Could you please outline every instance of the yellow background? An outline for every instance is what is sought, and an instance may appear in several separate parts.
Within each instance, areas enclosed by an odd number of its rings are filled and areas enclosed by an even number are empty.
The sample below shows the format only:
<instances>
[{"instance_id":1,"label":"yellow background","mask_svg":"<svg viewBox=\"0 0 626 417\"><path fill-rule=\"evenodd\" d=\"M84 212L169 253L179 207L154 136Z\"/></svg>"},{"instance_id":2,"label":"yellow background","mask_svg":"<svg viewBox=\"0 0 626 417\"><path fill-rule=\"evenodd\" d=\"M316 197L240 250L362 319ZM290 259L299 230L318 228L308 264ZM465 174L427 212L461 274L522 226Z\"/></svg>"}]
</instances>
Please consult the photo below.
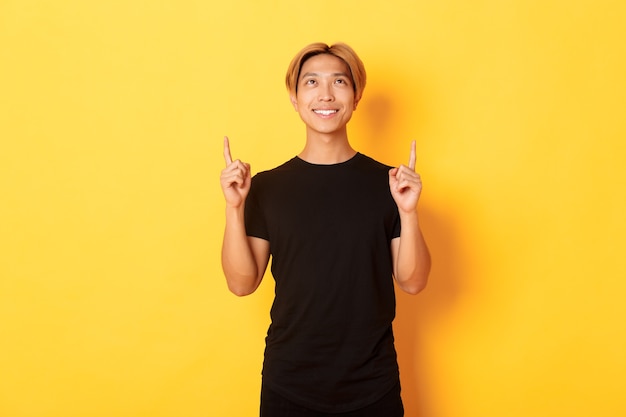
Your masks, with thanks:
<instances>
[{"instance_id":1,"label":"yellow background","mask_svg":"<svg viewBox=\"0 0 626 417\"><path fill-rule=\"evenodd\" d=\"M352 142L361 151L391 165L406 162L411 138L418 141L418 167L425 184L420 210L435 264L428 289L416 297L399 295L396 328L407 417L626 416L626 309L625 222L626 200L626 6L620 1L513 0L381 1L202 1L180 0L88 1L0 0L0 413L1 417L196 416L253 416L257 414L263 344L273 287L270 275L254 295L240 299L228 293L219 264L224 205L219 185L223 134L231 137L233 156L251 163L255 172L273 167L296 154L303 144L304 128L289 103L282 81L289 60L302 46L314 41L346 41L358 51L367 67L370 82L349 130Z\"/></svg>"}]
</instances>

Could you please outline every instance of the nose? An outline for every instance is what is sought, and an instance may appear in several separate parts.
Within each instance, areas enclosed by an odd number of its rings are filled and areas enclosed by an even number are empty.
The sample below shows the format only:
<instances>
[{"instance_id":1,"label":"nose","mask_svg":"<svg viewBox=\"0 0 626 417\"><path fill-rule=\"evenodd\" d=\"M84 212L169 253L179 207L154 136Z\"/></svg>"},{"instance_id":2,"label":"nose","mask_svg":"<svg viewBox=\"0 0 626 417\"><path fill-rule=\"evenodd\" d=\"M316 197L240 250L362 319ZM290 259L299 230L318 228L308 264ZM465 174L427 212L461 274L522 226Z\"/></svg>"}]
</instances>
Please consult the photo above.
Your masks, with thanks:
<instances>
[{"instance_id":1,"label":"nose","mask_svg":"<svg viewBox=\"0 0 626 417\"><path fill-rule=\"evenodd\" d=\"M334 101L334 97L332 89L332 87L329 83L325 83L321 85L320 84L319 93L319 98L318 96L319 101Z\"/></svg>"}]
</instances>

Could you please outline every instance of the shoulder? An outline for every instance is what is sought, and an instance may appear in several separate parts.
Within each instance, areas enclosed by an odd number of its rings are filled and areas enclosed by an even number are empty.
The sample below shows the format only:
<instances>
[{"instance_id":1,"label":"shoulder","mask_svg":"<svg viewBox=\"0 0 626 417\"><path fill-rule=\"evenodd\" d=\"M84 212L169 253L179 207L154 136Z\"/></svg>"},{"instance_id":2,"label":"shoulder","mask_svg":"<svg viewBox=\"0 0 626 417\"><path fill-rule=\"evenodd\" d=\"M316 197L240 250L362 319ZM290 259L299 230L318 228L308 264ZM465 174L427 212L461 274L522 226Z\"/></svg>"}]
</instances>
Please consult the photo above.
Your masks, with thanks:
<instances>
[{"instance_id":1,"label":"shoulder","mask_svg":"<svg viewBox=\"0 0 626 417\"><path fill-rule=\"evenodd\" d=\"M367 155L360 153L358 153L358 160L361 165L374 169L388 170L392 168L394 168L381 162Z\"/></svg>"},{"instance_id":2,"label":"shoulder","mask_svg":"<svg viewBox=\"0 0 626 417\"><path fill-rule=\"evenodd\" d=\"M374 173L383 173L387 174L389 170L394 168L376 160L371 157L364 154L358 153L355 163L355 167L357 167L361 170L368 171Z\"/></svg>"},{"instance_id":3,"label":"shoulder","mask_svg":"<svg viewBox=\"0 0 626 417\"><path fill-rule=\"evenodd\" d=\"M299 166L297 158L293 158L274 168L258 172L252 177L250 193L256 196L271 196L276 192L293 186L293 181L296 181L296 178L301 177Z\"/></svg>"},{"instance_id":4,"label":"shoulder","mask_svg":"<svg viewBox=\"0 0 626 417\"><path fill-rule=\"evenodd\" d=\"M267 170L261 171L257 173L253 176L253 181L265 181L282 176L283 174L297 169L297 158L293 158L274 168Z\"/></svg>"}]
</instances>

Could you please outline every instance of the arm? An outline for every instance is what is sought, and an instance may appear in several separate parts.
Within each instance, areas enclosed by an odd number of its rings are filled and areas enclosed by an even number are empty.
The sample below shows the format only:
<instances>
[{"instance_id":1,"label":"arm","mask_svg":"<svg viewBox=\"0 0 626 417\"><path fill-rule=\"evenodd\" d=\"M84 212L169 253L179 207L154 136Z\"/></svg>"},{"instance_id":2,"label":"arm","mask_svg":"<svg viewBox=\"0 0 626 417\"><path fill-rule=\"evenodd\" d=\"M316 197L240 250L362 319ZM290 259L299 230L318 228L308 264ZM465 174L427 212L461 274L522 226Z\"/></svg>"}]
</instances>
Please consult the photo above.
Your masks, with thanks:
<instances>
[{"instance_id":1,"label":"arm","mask_svg":"<svg viewBox=\"0 0 626 417\"><path fill-rule=\"evenodd\" d=\"M220 180L226 203L226 223L222 248L222 268L226 278L229 290L239 296L249 295L257 289L262 279L269 260L269 242L262 239L247 236L245 228L244 213L245 201L250 189L251 182L250 165L237 160L232 162L229 145L228 138L224 138L224 156L226 163L226 168L222 171Z\"/></svg>"},{"instance_id":2,"label":"arm","mask_svg":"<svg viewBox=\"0 0 626 417\"><path fill-rule=\"evenodd\" d=\"M408 166L402 165L397 168L393 168L389 173L390 190L399 210L401 229L400 237L392 240L391 249L394 276L400 288L409 294L417 294L426 287L431 265L430 255L427 246L420 228L417 207L422 188L421 177L414 171L415 163L415 142L413 141L411 148L411 154Z\"/></svg>"},{"instance_id":3,"label":"arm","mask_svg":"<svg viewBox=\"0 0 626 417\"><path fill-rule=\"evenodd\" d=\"M393 262L394 276L399 287L406 292L410 294L416 294L425 288L430 270L431 262L430 255L419 225L417 212L401 217L401 221L402 229L400 237L392 240L391 245L391 250Z\"/></svg>"}]
</instances>

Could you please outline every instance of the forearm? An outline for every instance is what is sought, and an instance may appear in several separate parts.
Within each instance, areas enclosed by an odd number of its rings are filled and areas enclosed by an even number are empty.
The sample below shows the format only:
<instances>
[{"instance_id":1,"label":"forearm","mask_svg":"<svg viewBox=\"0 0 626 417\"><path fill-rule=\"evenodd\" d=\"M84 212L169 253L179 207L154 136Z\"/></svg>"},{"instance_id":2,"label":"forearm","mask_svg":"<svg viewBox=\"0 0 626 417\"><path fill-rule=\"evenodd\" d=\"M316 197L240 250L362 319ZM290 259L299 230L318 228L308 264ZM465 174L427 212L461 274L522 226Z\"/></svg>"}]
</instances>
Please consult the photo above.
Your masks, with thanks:
<instances>
[{"instance_id":1,"label":"forearm","mask_svg":"<svg viewBox=\"0 0 626 417\"><path fill-rule=\"evenodd\" d=\"M262 277L259 273L256 261L246 233L244 217L243 211L243 207L235 208L228 207L226 210L226 223L222 248L222 254L221 258L223 271L225 275L229 289L234 293L241 296L252 293L257 287Z\"/></svg>"},{"instance_id":2,"label":"forearm","mask_svg":"<svg viewBox=\"0 0 626 417\"><path fill-rule=\"evenodd\" d=\"M398 244L395 262L394 274L397 282L401 289L412 294L416 294L425 288L430 270L431 264L430 254L420 227L417 211L407 213L401 213L401 233Z\"/></svg>"}]
</instances>

